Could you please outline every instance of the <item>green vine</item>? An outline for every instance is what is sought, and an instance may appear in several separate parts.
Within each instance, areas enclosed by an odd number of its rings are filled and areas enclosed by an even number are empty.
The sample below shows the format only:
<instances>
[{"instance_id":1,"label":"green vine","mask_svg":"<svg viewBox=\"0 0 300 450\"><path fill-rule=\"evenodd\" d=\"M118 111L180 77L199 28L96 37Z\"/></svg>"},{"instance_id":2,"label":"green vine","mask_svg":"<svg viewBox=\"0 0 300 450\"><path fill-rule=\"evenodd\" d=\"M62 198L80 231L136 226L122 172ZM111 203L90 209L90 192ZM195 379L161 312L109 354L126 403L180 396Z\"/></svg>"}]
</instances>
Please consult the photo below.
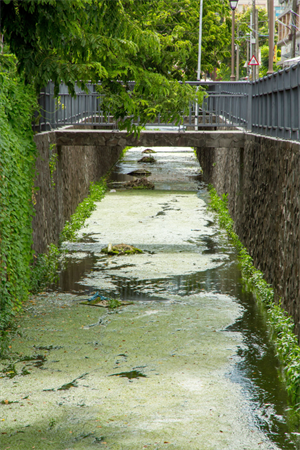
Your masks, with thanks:
<instances>
[{"instance_id":1,"label":"green vine","mask_svg":"<svg viewBox=\"0 0 300 450\"><path fill-rule=\"evenodd\" d=\"M54 187L55 187L54 176L54 172L56 171L58 158L58 154L56 153L54 153L55 147L56 149L56 144L51 144L49 150L50 150L49 165L50 172L51 186Z\"/></svg>"},{"instance_id":2,"label":"green vine","mask_svg":"<svg viewBox=\"0 0 300 450\"><path fill-rule=\"evenodd\" d=\"M277 355L281 363L282 369L282 374L285 381L289 397L296 410L300 413L300 349L297 338L293 332L294 328L294 323L292 319L283 309L280 304L274 303L274 292L272 288L263 278L263 273L254 267L252 259L234 231L234 223L229 214L227 206L228 200L227 195L223 194L221 198L217 195L216 189L209 185L210 199L210 203L209 208L216 213L220 227L225 229L229 238L238 251L238 257L241 265L243 280L247 287L264 306L266 311L268 323L275 346Z\"/></svg>"},{"instance_id":3,"label":"green vine","mask_svg":"<svg viewBox=\"0 0 300 450\"><path fill-rule=\"evenodd\" d=\"M33 139L33 133L31 125L33 114L37 107L35 92L30 86L26 86L24 82L17 74L15 57L5 48L0 60L0 197L1 206L0 211L0 339L21 307L22 302L27 299L30 274L30 265L33 257L32 246L32 229L31 225L33 213L34 187L33 183L35 170L36 148Z\"/></svg>"}]
</instances>

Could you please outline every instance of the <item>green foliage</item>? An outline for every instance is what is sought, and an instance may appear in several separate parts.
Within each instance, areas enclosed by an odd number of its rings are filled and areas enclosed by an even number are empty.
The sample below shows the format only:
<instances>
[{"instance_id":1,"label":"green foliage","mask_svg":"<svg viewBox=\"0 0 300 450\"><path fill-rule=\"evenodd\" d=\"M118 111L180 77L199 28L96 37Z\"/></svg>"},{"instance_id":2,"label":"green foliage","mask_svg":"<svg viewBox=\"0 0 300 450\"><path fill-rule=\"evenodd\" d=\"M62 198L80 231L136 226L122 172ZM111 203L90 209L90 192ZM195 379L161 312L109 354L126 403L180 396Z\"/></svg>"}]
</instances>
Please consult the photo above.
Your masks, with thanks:
<instances>
[{"instance_id":1,"label":"green foliage","mask_svg":"<svg viewBox=\"0 0 300 450\"><path fill-rule=\"evenodd\" d=\"M264 45L266 46L261 47L261 61L262 63L259 70L259 76L262 77L266 76L268 71L269 57L269 49L268 45ZM275 72L278 71L278 67L276 64L276 62L273 62L273 69ZM281 55L281 51L279 48L277 51L277 60L279 60Z\"/></svg>"},{"instance_id":2,"label":"green foliage","mask_svg":"<svg viewBox=\"0 0 300 450\"><path fill-rule=\"evenodd\" d=\"M105 194L106 190L106 182L104 178L99 182L90 184L90 193L88 197L83 200L77 207L75 213L71 217L70 221L67 221L61 234L61 241L72 241L76 240L76 234L84 224L85 220L90 216L92 212L96 207L95 202L101 201Z\"/></svg>"},{"instance_id":3,"label":"green foliage","mask_svg":"<svg viewBox=\"0 0 300 450\"><path fill-rule=\"evenodd\" d=\"M51 285L55 283L58 279L58 274L60 263L61 252L55 244L50 244L47 253L41 254L37 256L34 264L31 268L31 275L30 279L29 288L30 292L34 294L40 292Z\"/></svg>"},{"instance_id":4,"label":"green foliage","mask_svg":"<svg viewBox=\"0 0 300 450\"><path fill-rule=\"evenodd\" d=\"M113 298L110 298L108 301L107 307L112 310L117 308L121 306L122 304L122 302L117 299Z\"/></svg>"},{"instance_id":5,"label":"green foliage","mask_svg":"<svg viewBox=\"0 0 300 450\"><path fill-rule=\"evenodd\" d=\"M229 238L238 251L238 255L242 270L243 280L248 288L254 293L256 297L264 306L267 313L268 323L271 329L277 355L281 363L283 375L286 383L288 393L292 403L300 411L300 349L297 338L293 332L294 328L294 324L292 318L287 315L280 305L274 303L274 292L272 288L263 278L263 273L255 268L252 259L234 231L234 223L228 212L227 203L227 195L223 195L222 198L218 197L216 190L212 186L208 186L211 198L210 205L211 210L217 212L218 221L220 226L225 229Z\"/></svg>"},{"instance_id":6,"label":"green foliage","mask_svg":"<svg viewBox=\"0 0 300 450\"><path fill-rule=\"evenodd\" d=\"M55 188L55 184L53 176L56 169L58 158L58 154L54 152L56 145L57 144L51 144L50 147L50 151L49 166L50 172L51 186Z\"/></svg>"},{"instance_id":7,"label":"green foliage","mask_svg":"<svg viewBox=\"0 0 300 450\"><path fill-rule=\"evenodd\" d=\"M32 197L34 193L33 181L35 168L36 148L33 142L33 133L31 127L31 121L36 105L35 94L31 86L26 86L22 78L17 76L15 57L8 53L8 49L4 47L4 53L0 55L0 191L0 329L1 333L9 324L11 316L15 315L20 308L21 302L27 298L30 273L30 264L32 260L32 229L31 224L33 213Z\"/></svg>"},{"instance_id":8,"label":"green foliage","mask_svg":"<svg viewBox=\"0 0 300 450\"><path fill-rule=\"evenodd\" d=\"M163 121L173 121L179 123L182 112L186 112L191 101L201 102L203 94L193 87L177 82L196 78L197 56L198 52L199 0L145 0L137 2L132 0L29 0L6 0L2 3L3 13L2 30L6 41L10 44L19 61L19 71L25 74L26 81L34 84L37 91L51 79L55 85L55 92L57 96L60 80L64 81L73 95L75 80L80 80L82 89L88 80L95 82L101 80L101 94L105 95L102 107L107 115L113 114L120 122L120 128L138 132L139 128L132 126L132 119L139 121L141 127L161 113ZM203 47L202 70L206 71L218 66L228 48L230 41L230 22L228 18L229 6L221 0L206 0L204 4L203 19ZM130 83L134 79L135 86Z\"/></svg>"}]
</instances>

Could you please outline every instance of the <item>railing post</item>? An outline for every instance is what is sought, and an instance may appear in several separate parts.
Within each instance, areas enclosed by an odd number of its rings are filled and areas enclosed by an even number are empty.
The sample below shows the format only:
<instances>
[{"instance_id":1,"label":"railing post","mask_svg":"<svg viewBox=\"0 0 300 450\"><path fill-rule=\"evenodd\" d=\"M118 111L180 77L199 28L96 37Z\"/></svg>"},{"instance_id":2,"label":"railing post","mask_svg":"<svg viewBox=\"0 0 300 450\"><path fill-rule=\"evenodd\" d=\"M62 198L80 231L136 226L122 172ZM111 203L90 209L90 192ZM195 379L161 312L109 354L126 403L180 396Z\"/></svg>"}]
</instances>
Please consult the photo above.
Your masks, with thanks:
<instances>
[{"instance_id":1,"label":"railing post","mask_svg":"<svg viewBox=\"0 0 300 450\"><path fill-rule=\"evenodd\" d=\"M248 96L247 115L247 130L248 132L252 132L253 114L252 100L253 88L253 82L250 82L249 86L248 87Z\"/></svg>"}]
</instances>

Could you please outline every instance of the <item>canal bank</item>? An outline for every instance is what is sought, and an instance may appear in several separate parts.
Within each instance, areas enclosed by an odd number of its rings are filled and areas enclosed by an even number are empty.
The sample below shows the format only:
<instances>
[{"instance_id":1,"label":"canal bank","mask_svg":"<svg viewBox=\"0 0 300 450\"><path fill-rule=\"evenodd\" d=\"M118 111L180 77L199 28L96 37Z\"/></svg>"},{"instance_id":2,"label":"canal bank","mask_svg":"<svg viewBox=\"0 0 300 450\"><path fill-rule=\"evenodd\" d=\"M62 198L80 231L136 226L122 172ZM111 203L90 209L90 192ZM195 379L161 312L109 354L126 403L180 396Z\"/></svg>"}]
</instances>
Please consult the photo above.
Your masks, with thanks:
<instances>
[{"instance_id":1,"label":"canal bank","mask_svg":"<svg viewBox=\"0 0 300 450\"><path fill-rule=\"evenodd\" d=\"M199 174L199 167L192 151L188 149L156 149L154 164L138 163L144 148L131 150L118 166L112 182L128 181L128 174L138 167L152 172L148 179L156 184L154 191L125 191L112 188L80 231L78 243L65 243L70 263L62 277L59 290L32 298L20 323L20 335L11 343L16 362L2 365L1 392L1 413L4 448L44 448L83 449L101 446L113 449L258 449L297 449L297 431L288 427L286 394L278 376L278 364L268 338L263 315L256 306L252 296L243 292L235 252L206 209L207 192ZM104 297L118 298L131 303L114 310L81 304L96 291ZM134 245L142 250L143 254L108 257L100 252L108 243ZM74 277L71 268L81 267Z\"/></svg>"}]
</instances>

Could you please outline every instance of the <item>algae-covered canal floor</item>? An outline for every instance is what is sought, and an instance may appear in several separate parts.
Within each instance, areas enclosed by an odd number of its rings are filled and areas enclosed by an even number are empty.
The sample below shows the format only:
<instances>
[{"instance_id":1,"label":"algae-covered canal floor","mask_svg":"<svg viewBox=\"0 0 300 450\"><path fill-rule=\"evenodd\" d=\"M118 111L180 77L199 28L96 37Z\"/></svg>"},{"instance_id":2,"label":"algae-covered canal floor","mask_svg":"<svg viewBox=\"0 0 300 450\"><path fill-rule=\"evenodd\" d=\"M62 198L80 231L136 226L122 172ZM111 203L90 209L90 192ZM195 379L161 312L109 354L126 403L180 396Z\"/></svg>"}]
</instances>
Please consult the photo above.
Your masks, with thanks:
<instances>
[{"instance_id":1,"label":"algae-covered canal floor","mask_svg":"<svg viewBox=\"0 0 300 450\"><path fill-rule=\"evenodd\" d=\"M287 400L285 390L278 377L278 364L268 337L263 316L250 294L243 292L235 252L215 223L206 206L208 195L199 175L199 166L191 149L157 148L153 165L138 163L144 149L136 148L129 151L112 176L115 183L132 179L128 174L139 167L151 171L149 178L155 185L155 190L145 191L111 189L81 230L78 243L65 243L70 263L61 277L59 289L33 297L25 306L11 350L14 361L1 360L0 399L1 449L55 449L60 450L105 448L116 450L164 449L189 450L224 450L291 449L300 448L296 430L289 427L287 420ZM125 300L129 303L113 311L80 303L97 291L103 296ZM129 244L144 250L141 255L105 256L100 250L110 244Z\"/></svg>"}]
</instances>

